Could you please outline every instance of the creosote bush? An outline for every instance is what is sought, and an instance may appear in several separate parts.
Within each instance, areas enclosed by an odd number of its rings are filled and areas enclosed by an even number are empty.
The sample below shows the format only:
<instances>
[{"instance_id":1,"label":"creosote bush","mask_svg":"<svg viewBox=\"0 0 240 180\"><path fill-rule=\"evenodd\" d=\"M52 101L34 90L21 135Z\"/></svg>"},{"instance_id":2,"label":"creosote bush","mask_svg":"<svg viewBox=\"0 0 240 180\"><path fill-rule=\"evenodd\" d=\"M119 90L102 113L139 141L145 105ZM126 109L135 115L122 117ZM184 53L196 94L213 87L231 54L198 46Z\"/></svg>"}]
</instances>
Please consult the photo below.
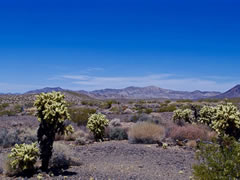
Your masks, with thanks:
<instances>
[{"instance_id":1,"label":"creosote bush","mask_svg":"<svg viewBox=\"0 0 240 180\"><path fill-rule=\"evenodd\" d=\"M109 133L109 138L112 140L127 140L128 138L127 130L123 128L117 127L113 127L115 128L110 128Z\"/></svg>"},{"instance_id":2,"label":"creosote bush","mask_svg":"<svg viewBox=\"0 0 240 180\"><path fill-rule=\"evenodd\" d=\"M149 144L156 143L162 139L164 137L165 133L165 129L162 127L158 125L152 123L146 122L141 122L143 123L138 123L132 126L128 132L128 138L130 143L138 143Z\"/></svg>"},{"instance_id":3,"label":"creosote bush","mask_svg":"<svg viewBox=\"0 0 240 180\"><path fill-rule=\"evenodd\" d=\"M103 138L105 130L105 129L108 125L109 124L109 120L106 117L106 116L100 113L96 114L93 114L89 117L87 125L87 127L94 135L95 140L97 141L102 140L103 142Z\"/></svg>"},{"instance_id":4,"label":"creosote bush","mask_svg":"<svg viewBox=\"0 0 240 180\"><path fill-rule=\"evenodd\" d=\"M16 144L14 148L12 148L11 152L8 157L10 165L13 170L18 173L29 172L33 170L34 170L34 166L39 156L39 150L37 146L37 143L33 143L28 145L26 144Z\"/></svg>"},{"instance_id":5,"label":"creosote bush","mask_svg":"<svg viewBox=\"0 0 240 180\"><path fill-rule=\"evenodd\" d=\"M223 143L224 144L220 145L216 143L210 144L200 144L199 150L197 151L196 155L197 159L199 162L199 164L194 165L193 169L194 169L193 173L196 180L215 180L219 179L223 180L236 179L240 179L240 144L232 137L224 137L223 139Z\"/></svg>"},{"instance_id":6,"label":"creosote bush","mask_svg":"<svg viewBox=\"0 0 240 180\"><path fill-rule=\"evenodd\" d=\"M67 126L65 123L65 120L70 119L70 115L69 115L66 101L64 99L64 95L59 92L53 92L51 93L43 93L39 95L36 96L36 100L34 104L34 105L37 109L37 116L40 123L37 134L40 147L40 157L42 161L42 168L43 172L48 170L49 161L52 155L53 142L54 142L56 133L61 135L71 133L73 132L73 127L70 125Z\"/></svg>"},{"instance_id":7,"label":"creosote bush","mask_svg":"<svg viewBox=\"0 0 240 180\"><path fill-rule=\"evenodd\" d=\"M88 121L88 119L92 114L96 113L96 109L90 108L86 108L82 107L84 108L71 108L70 107L69 112L71 119L71 121L75 122L79 126L86 126Z\"/></svg>"},{"instance_id":8,"label":"creosote bush","mask_svg":"<svg viewBox=\"0 0 240 180\"><path fill-rule=\"evenodd\" d=\"M207 106L203 107L200 112L200 122L208 125L214 130L218 133L219 136L223 136L226 135L234 137L238 140L240 137L240 113L236 106L230 103L228 103L224 105L219 105L215 107L211 107Z\"/></svg>"}]
</instances>

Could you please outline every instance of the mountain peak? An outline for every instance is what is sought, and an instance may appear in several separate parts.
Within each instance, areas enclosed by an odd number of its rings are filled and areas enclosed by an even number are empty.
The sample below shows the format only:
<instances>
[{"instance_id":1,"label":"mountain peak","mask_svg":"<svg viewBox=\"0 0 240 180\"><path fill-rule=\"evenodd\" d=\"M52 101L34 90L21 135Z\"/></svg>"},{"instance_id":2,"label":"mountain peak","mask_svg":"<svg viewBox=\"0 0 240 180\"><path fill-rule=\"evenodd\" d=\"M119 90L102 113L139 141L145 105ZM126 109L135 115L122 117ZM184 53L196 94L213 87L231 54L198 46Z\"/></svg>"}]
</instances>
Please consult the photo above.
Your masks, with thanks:
<instances>
[{"instance_id":1,"label":"mountain peak","mask_svg":"<svg viewBox=\"0 0 240 180\"><path fill-rule=\"evenodd\" d=\"M240 97L240 84L239 84L235 86L229 90L224 93L223 93L219 95L215 97L217 98L235 98Z\"/></svg>"},{"instance_id":2,"label":"mountain peak","mask_svg":"<svg viewBox=\"0 0 240 180\"><path fill-rule=\"evenodd\" d=\"M26 92L25 94L33 94L46 93L56 91L57 92L61 92L65 90L60 87L44 87L46 88L38 89Z\"/></svg>"}]
</instances>

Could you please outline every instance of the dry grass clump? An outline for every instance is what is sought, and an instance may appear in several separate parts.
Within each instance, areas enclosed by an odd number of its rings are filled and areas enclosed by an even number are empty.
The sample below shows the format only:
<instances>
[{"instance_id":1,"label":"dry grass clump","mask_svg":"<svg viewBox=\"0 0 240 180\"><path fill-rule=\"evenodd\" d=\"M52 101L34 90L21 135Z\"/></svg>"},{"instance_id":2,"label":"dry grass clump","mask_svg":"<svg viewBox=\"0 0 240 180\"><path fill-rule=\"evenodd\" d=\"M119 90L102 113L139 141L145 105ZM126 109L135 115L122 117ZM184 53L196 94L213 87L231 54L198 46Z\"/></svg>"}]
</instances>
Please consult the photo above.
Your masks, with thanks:
<instances>
[{"instance_id":1,"label":"dry grass clump","mask_svg":"<svg viewBox=\"0 0 240 180\"><path fill-rule=\"evenodd\" d=\"M79 160L74 158L72 154L72 152L67 145L56 142L53 146L53 152L52 156L50 160L50 166L53 171L58 171L63 169L67 169L71 166L75 166L80 165Z\"/></svg>"},{"instance_id":2,"label":"dry grass clump","mask_svg":"<svg viewBox=\"0 0 240 180\"><path fill-rule=\"evenodd\" d=\"M179 140L182 141L187 139L188 140L196 140L198 139L208 141L212 139L215 135L215 133L209 130L210 129L205 126L201 125L186 124L188 125L182 126L173 125L172 128L171 126L167 135L167 136L175 140Z\"/></svg>"},{"instance_id":3,"label":"dry grass clump","mask_svg":"<svg viewBox=\"0 0 240 180\"><path fill-rule=\"evenodd\" d=\"M130 128L129 132L128 133L129 142L132 143L137 143L150 144L155 143L162 139L165 134L165 129L162 127L158 125L152 123L146 122L141 122L143 123L138 123Z\"/></svg>"},{"instance_id":4,"label":"dry grass clump","mask_svg":"<svg viewBox=\"0 0 240 180\"><path fill-rule=\"evenodd\" d=\"M71 134L65 135L58 135L58 133L55 137L55 141L75 141L75 144L78 145L82 145L89 144L93 142L93 138L91 134L88 132L84 132L86 131L80 129Z\"/></svg>"}]
</instances>

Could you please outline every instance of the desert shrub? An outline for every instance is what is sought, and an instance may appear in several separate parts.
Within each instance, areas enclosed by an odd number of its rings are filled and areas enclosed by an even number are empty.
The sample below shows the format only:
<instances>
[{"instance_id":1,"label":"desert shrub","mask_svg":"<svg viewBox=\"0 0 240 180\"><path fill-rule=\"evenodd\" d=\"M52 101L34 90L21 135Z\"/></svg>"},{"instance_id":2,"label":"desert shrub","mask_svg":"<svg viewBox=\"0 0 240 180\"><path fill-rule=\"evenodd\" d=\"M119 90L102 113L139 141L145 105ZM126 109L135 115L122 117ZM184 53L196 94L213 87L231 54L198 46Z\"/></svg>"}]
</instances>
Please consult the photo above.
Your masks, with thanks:
<instances>
[{"instance_id":1,"label":"desert shrub","mask_svg":"<svg viewBox=\"0 0 240 180\"><path fill-rule=\"evenodd\" d=\"M62 140L69 141L75 141L80 137L86 137L87 135L84 131L80 130L75 131L74 133L68 134L63 136Z\"/></svg>"},{"instance_id":2,"label":"desert shrub","mask_svg":"<svg viewBox=\"0 0 240 180\"><path fill-rule=\"evenodd\" d=\"M83 100L81 103L83 105L88 105L88 101Z\"/></svg>"},{"instance_id":3,"label":"desert shrub","mask_svg":"<svg viewBox=\"0 0 240 180\"><path fill-rule=\"evenodd\" d=\"M129 119L130 122L135 122L133 123L140 122L147 122L152 123L159 124L161 123L161 119L147 114L141 113L143 114L140 114L132 115Z\"/></svg>"},{"instance_id":4,"label":"desert shrub","mask_svg":"<svg viewBox=\"0 0 240 180\"><path fill-rule=\"evenodd\" d=\"M20 144L21 142L21 140L19 136L21 132L18 130L17 130L13 132L9 131L5 129L1 129L0 134L0 146L3 146L1 147L6 148L11 147L16 144Z\"/></svg>"},{"instance_id":5,"label":"desert shrub","mask_svg":"<svg viewBox=\"0 0 240 180\"><path fill-rule=\"evenodd\" d=\"M71 163L71 157L70 153L68 153L67 147L64 145L57 143L58 144L54 144L52 157L51 158L49 164L50 167L57 170L66 169L68 169L70 167Z\"/></svg>"},{"instance_id":6,"label":"desert shrub","mask_svg":"<svg viewBox=\"0 0 240 180\"><path fill-rule=\"evenodd\" d=\"M193 112L192 110L188 109L183 110L179 109L178 109L174 111L173 120L175 123L182 126L185 122L188 123L192 123L194 119Z\"/></svg>"},{"instance_id":7,"label":"desert shrub","mask_svg":"<svg viewBox=\"0 0 240 180\"><path fill-rule=\"evenodd\" d=\"M182 99L175 101L178 103L189 103L194 102L192 100L188 99Z\"/></svg>"},{"instance_id":8,"label":"desert shrub","mask_svg":"<svg viewBox=\"0 0 240 180\"><path fill-rule=\"evenodd\" d=\"M139 143L148 144L155 143L162 139L165 133L165 132L164 128L158 125L151 123L147 122L143 122L141 123L137 123L136 125L132 126L128 132L128 138L130 143Z\"/></svg>"},{"instance_id":9,"label":"desert shrub","mask_svg":"<svg viewBox=\"0 0 240 180\"><path fill-rule=\"evenodd\" d=\"M104 133L105 129L108 125L109 124L109 120L107 119L105 115L98 113L100 114L93 114L89 117L87 125L87 127L94 135L96 141L103 140Z\"/></svg>"},{"instance_id":10,"label":"desert shrub","mask_svg":"<svg viewBox=\"0 0 240 180\"><path fill-rule=\"evenodd\" d=\"M130 115L129 121L132 122L136 123L138 121L139 117L138 115L132 115L131 117Z\"/></svg>"},{"instance_id":11,"label":"desert shrub","mask_svg":"<svg viewBox=\"0 0 240 180\"><path fill-rule=\"evenodd\" d=\"M112 100L108 100L104 102L102 102L101 107L103 109L110 109L112 107L113 101Z\"/></svg>"},{"instance_id":12,"label":"desert shrub","mask_svg":"<svg viewBox=\"0 0 240 180\"><path fill-rule=\"evenodd\" d=\"M5 110L0 112L0 116L5 116L3 115L8 116L16 116L17 115L14 111L10 110Z\"/></svg>"},{"instance_id":13,"label":"desert shrub","mask_svg":"<svg viewBox=\"0 0 240 180\"><path fill-rule=\"evenodd\" d=\"M70 107L69 112L71 118L71 122L72 121L78 124L78 126L86 126L88 121L88 119L92 113L93 114L96 113L96 109L90 108L71 108Z\"/></svg>"},{"instance_id":14,"label":"desert shrub","mask_svg":"<svg viewBox=\"0 0 240 180\"><path fill-rule=\"evenodd\" d=\"M24 106L27 108L33 108L34 104L33 102L27 102L27 104L26 102Z\"/></svg>"},{"instance_id":15,"label":"desert shrub","mask_svg":"<svg viewBox=\"0 0 240 180\"><path fill-rule=\"evenodd\" d=\"M22 106L18 104L16 104L13 109L13 110L16 114L22 112L23 112L23 106Z\"/></svg>"},{"instance_id":16,"label":"desert shrub","mask_svg":"<svg viewBox=\"0 0 240 180\"><path fill-rule=\"evenodd\" d=\"M34 168L35 163L36 163L39 156L39 150L37 147L37 143L34 143L29 145L25 144L21 144L17 145L17 143L14 148L12 148L11 152L8 157L9 159L10 165L13 170L18 173L30 172L35 169Z\"/></svg>"},{"instance_id":17,"label":"desert shrub","mask_svg":"<svg viewBox=\"0 0 240 180\"><path fill-rule=\"evenodd\" d=\"M158 111L161 112L172 112L176 110L177 108L175 104L165 104L161 105L161 106Z\"/></svg>"},{"instance_id":18,"label":"desert shrub","mask_svg":"<svg viewBox=\"0 0 240 180\"><path fill-rule=\"evenodd\" d=\"M152 113L154 111L150 108L146 108L148 109L145 109L145 113L148 114Z\"/></svg>"},{"instance_id":19,"label":"desert shrub","mask_svg":"<svg viewBox=\"0 0 240 180\"><path fill-rule=\"evenodd\" d=\"M126 140L128 139L128 135L126 129L117 127L115 128L110 128L109 134L109 138L112 140Z\"/></svg>"},{"instance_id":20,"label":"desert shrub","mask_svg":"<svg viewBox=\"0 0 240 180\"><path fill-rule=\"evenodd\" d=\"M110 127L117 127L121 126L121 122L120 119L116 118L114 119L112 119L109 124Z\"/></svg>"},{"instance_id":21,"label":"desert shrub","mask_svg":"<svg viewBox=\"0 0 240 180\"><path fill-rule=\"evenodd\" d=\"M70 125L65 125L66 119L70 119L70 115L69 115L66 101L64 99L64 95L59 92L54 92L52 93L43 93L41 94L36 96L36 100L34 104L34 105L37 109L37 113L38 119L40 123L37 134L38 140L40 147L40 157L42 161L42 168L43 172L48 170L49 161L52 155L52 149L56 134L65 134L72 133L74 128Z\"/></svg>"},{"instance_id":22,"label":"desert shrub","mask_svg":"<svg viewBox=\"0 0 240 180\"><path fill-rule=\"evenodd\" d=\"M4 104L0 104L0 111L4 110L5 108L9 106L9 104L7 103L2 103Z\"/></svg>"},{"instance_id":23,"label":"desert shrub","mask_svg":"<svg viewBox=\"0 0 240 180\"><path fill-rule=\"evenodd\" d=\"M198 159L199 163L193 166L193 170L194 177L195 179L204 180L210 180L219 179L223 180L236 179L240 179L240 146L239 142L236 141L232 138L227 137L229 138L224 138L222 146L218 145L217 143L209 144L201 144L199 145L199 149L196 153L197 161Z\"/></svg>"},{"instance_id":24,"label":"desert shrub","mask_svg":"<svg viewBox=\"0 0 240 180\"><path fill-rule=\"evenodd\" d=\"M84 137L79 137L75 140L75 144L78 145L84 145L88 143L87 139Z\"/></svg>"},{"instance_id":25,"label":"desert shrub","mask_svg":"<svg viewBox=\"0 0 240 180\"><path fill-rule=\"evenodd\" d=\"M200 114L200 122L208 125L217 132L219 136L222 136L226 135L234 137L239 140L240 136L240 113L237 108L237 107L231 104L232 103L228 103L224 105L219 105L215 107L210 107L206 106L201 109Z\"/></svg>"},{"instance_id":26,"label":"desert shrub","mask_svg":"<svg viewBox=\"0 0 240 180\"><path fill-rule=\"evenodd\" d=\"M122 111L121 110L119 107L115 106L113 107L111 107L110 111L116 114L118 114Z\"/></svg>"},{"instance_id":27,"label":"desert shrub","mask_svg":"<svg viewBox=\"0 0 240 180\"><path fill-rule=\"evenodd\" d=\"M211 140L212 134L210 130L206 127L198 125L186 124L188 125L182 126L175 126L177 125L170 127L170 128L167 134L167 136L175 140L179 140L182 141L187 139L188 140L199 140L197 139L204 140Z\"/></svg>"},{"instance_id":28,"label":"desert shrub","mask_svg":"<svg viewBox=\"0 0 240 180\"><path fill-rule=\"evenodd\" d=\"M222 100L218 99L210 98L205 98L207 99L202 99L198 100L198 102L202 102L213 103L217 103Z\"/></svg>"},{"instance_id":29,"label":"desert shrub","mask_svg":"<svg viewBox=\"0 0 240 180\"><path fill-rule=\"evenodd\" d=\"M167 104L171 103L171 100L165 100L164 103Z\"/></svg>"}]
</instances>

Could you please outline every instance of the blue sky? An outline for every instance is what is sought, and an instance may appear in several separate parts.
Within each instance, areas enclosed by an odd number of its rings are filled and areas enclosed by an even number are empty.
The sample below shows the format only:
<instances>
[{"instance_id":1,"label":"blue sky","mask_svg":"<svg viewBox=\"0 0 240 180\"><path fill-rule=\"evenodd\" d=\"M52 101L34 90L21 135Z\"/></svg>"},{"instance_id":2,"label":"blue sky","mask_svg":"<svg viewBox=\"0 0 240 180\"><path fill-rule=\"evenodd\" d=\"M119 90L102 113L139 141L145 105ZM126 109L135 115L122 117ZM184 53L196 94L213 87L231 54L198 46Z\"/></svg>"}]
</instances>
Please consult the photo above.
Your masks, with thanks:
<instances>
[{"instance_id":1,"label":"blue sky","mask_svg":"<svg viewBox=\"0 0 240 180\"><path fill-rule=\"evenodd\" d=\"M90 0L86 1L78 0L34 0L9 0L0 2L0 60L1 64L0 79L0 92L24 92L28 90L49 86L53 87L57 86L75 90L90 90L106 88L123 88L129 86L143 86L154 85L164 88L192 91L197 89L202 90L209 90L224 91L239 83L240 69L240 2L236 0L205 0L201 1L173 0Z\"/></svg>"}]
</instances>

